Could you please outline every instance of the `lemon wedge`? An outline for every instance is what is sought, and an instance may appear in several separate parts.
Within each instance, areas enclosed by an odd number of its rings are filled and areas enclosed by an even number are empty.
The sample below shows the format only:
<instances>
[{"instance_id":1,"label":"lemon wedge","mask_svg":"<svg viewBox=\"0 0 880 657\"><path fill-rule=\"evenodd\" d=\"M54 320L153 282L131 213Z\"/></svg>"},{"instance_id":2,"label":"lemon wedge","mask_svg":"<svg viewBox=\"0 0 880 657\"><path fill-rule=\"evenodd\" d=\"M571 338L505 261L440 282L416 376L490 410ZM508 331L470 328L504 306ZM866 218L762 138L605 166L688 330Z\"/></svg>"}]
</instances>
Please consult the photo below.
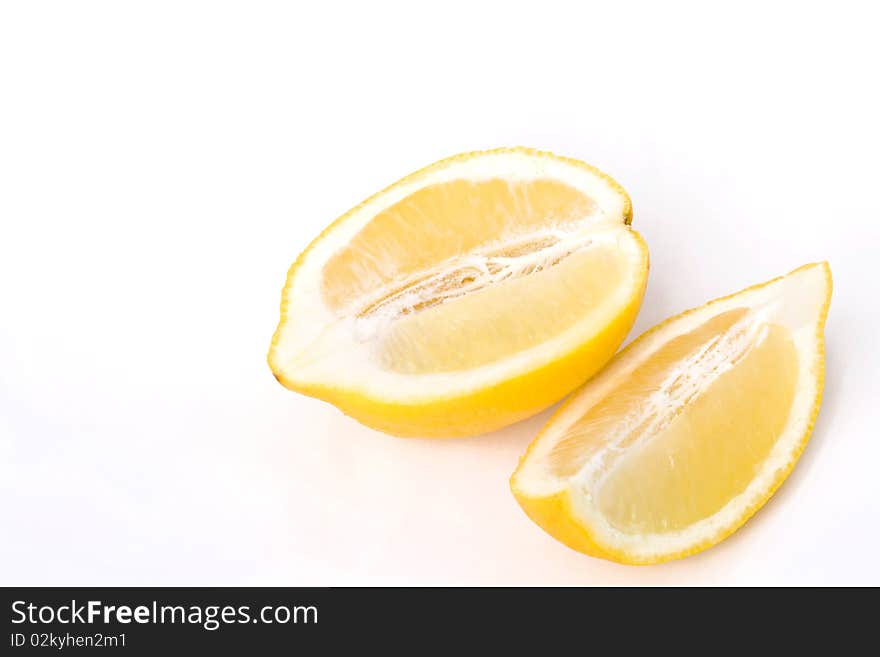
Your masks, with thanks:
<instances>
[{"instance_id":1,"label":"lemon wedge","mask_svg":"<svg viewBox=\"0 0 880 657\"><path fill-rule=\"evenodd\" d=\"M613 359L603 371L571 396L532 443L511 479L512 492L529 517L558 540L585 553L623 563L648 564L682 557L713 546L738 528L764 504L792 470L809 437L820 404L824 367L823 329L830 302L832 283L828 263L810 264L781 277L673 317L642 335Z\"/></svg>"}]
</instances>

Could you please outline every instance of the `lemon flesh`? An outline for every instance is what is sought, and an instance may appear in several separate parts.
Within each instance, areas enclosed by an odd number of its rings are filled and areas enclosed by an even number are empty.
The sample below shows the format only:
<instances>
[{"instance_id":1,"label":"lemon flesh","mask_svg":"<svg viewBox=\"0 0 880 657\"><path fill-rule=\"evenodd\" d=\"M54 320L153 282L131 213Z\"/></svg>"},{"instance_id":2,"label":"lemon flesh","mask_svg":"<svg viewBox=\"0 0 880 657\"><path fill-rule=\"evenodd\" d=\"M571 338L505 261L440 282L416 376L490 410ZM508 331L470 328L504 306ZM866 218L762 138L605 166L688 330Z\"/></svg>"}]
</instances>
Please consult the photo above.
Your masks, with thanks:
<instances>
[{"instance_id":1,"label":"lemon flesh","mask_svg":"<svg viewBox=\"0 0 880 657\"><path fill-rule=\"evenodd\" d=\"M628 454L606 476L597 493L599 510L615 528L628 532L680 530L721 510L728 501L743 492L769 454L788 418L797 380L797 356L788 329L771 323L762 327L740 354L721 354L720 358L740 358L739 362L722 373L700 372L705 390L694 390L694 380L674 381L660 388L668 407L654 410L647 418L640 437L646 444ZM689 354L694 360L712 357L712 345L702 345L709 353ZM634 382L618 394L632 393L638 383ZM654 361L648 366L661 367L661 363Z\"/></svg>"},{"instance_id":2,"label":"lemon flesh","mask_svg":"<svg viewBox=\"0 0 880 657\"><path fill-rule=\"evenodd\" d=\"M582 192L564 183L550 180L506 181L498 178L481 181L457 180L429 185L420 189L382 210L325 264L322 291L329 305L336 308L354 308L373 296L377 290L385 291L439 266L460 271L462 276L481 273L479 268L462 260L462 256L479 253L499 257L521 255L539 250L544 244L540 237L555 229L575 228L584 218L594 216L600 211L593 201ZM497 244L499 248L493 253L490 247ZM455 287L455 277L448 282Z\"/></svg>"},{"instance_id":3,"label":"lemon flesh","mask_svg":"<svg viewBox=\"0 0 880 657\"><path fill-rule=\"evenodd\" d=\"M399 317L380 340L377 352L382 364L390 370L410 374L460 371L493 363L553 339L571 328L591 313L601 313L604 307L614 303L619 282L627 280L626 262L621 259L616 239L611 243L598 243L592 246L580 245L578 251L560 256L558 263L548 263L546 257L535 271L504 274L499 280L445 302ZM465 274L479 280L480 272ZM463 284L476 287L471 280Z\"/></svg>"}]
</instances>

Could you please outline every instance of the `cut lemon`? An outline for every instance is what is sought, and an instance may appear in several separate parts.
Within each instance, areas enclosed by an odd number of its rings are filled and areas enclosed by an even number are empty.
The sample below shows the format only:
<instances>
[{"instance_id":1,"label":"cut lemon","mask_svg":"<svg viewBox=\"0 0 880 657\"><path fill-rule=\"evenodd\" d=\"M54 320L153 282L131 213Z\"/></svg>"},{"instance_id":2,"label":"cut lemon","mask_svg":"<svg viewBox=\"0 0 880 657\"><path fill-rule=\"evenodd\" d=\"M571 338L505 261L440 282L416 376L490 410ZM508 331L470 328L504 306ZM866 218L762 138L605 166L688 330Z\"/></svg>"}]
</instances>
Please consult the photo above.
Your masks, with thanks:
<instances>
[{"instance_id":1,"label":"cut lemon","mask_svg":"<svg viewBox=\"0 0 880 657\"><path fill-rule=\"evenodd\" d=\"M291 268L282 296L281 319L269 351L269 365L285 387L329 401L364 424L400 436L464 436L496 429L536 413L561 398L601 368L609 360L630 329L640 305L647 279L648 253L643 239L629 227L632 204L623 189L606 175L581 162L527 149L505 149L464 154L436 163L401 180L339 218L308 247Z\"/></svg>"},{"instance_id":2,"label":"cut lemon","mask_svg":"<svg viewBox=\"0 0 880 657\"><path fill-rule=\"evenodd\" d=\"M711 547L736 530L768 500L792 469L808 439L819 407L824 373L823 329L830 301L831 277L827 263L807 265L792 273L673 317L638 338L564 404L527 450L511 480L512 492L528 515L549 534L576 550L622 563L648 564L682 557Z\"/></svg>"}]
</instances>

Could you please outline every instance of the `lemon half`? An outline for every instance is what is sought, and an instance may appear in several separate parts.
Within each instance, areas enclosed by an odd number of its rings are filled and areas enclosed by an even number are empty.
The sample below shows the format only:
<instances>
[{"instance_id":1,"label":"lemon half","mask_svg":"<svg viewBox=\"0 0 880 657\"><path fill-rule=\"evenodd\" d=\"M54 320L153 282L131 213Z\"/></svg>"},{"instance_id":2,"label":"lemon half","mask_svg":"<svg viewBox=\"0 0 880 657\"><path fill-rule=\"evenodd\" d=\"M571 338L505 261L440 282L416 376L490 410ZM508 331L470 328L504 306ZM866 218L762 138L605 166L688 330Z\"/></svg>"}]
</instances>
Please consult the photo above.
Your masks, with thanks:
<instances>
[{"instance_id":1,"label":"lemon half","mask_svg":"<svg viewBox=\"0 0 880 657\"><path fill-rule=\"evenodd\" d=\"M500 428L546 408L592 376L609 360L628 332L640 307L648 272L648 250L643 240L629 225L632 213L629 197L613 179L582 162L528 149L516 148L464 154L438 162L401 180L342 216L313 241L292 266L282 295L281 316L267 359L276 378L290 389L328 401L366 425L395 435L444 437L472 435Z\"/></svg>"}]
</instances>

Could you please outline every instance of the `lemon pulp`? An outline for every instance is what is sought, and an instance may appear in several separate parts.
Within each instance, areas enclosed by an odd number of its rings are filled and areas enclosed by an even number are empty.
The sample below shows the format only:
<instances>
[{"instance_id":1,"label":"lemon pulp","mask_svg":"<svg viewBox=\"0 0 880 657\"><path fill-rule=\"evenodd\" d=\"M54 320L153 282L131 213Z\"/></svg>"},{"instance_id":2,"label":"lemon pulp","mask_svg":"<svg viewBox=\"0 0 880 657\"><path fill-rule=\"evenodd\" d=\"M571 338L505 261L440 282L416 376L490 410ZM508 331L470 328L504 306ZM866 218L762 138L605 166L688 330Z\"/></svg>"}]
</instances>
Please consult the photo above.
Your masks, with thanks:
<instances>
[{"instance_id":1,"label":"lemon pulp","mask_svg":"<svg viewBox=\"0 0 880 657\"><path fill-rule=\"evenodd\" d=\"M389 329L378 345L378 357L387 369L409 374L462 370L490 363L551 339L577 323L591 311L605 316L604 309L627 276L625 265L615 247L608 245L588 246L553 265L525 276L507 278L487 287L417 313L400 317Z\"/></svg>"},{"instance_id":2,"label":"lemon pulp","mask_svg":"<svg viewBox=\"0 0 880 657\"><path fill-rule=\"evenodd\" d=\"M543 232L550 225L562 226L588 218L600 211L594 201L577 189L558 181L542 179L516 182L499 179L480 181L455 180L427 186L398 201L377 214L355 237L328 260L323 269L322 294L328 306L343 310L374 296L377 290L385 290L395 282L472 252L503 237L528 244L528 234Z\"/></svg>"},{"instance_id":3,"label":"lemon pulp","mask_svg":"<svg viewBox=\"0 0 880 657\"><path fill-rule=\"evenodd\" d=\"M716 325L679 338L697 348L688 355L688 365L698 371L681 372L664 353L644 365L650 372L639 373L614 393L624 397L644 383L639 374L664 376L664 384L653 394L655 407L640 420L640 444L608 471L597 487L597 506L612 526L627 533L678 531L721 510L727 502L743 492L766 460L787 420L797 384L797 354L787 329L777 324L759 325L753 335L741 335L737 345L736 325L704 342ZM725 346L740 350L725 354Z\"/></svg>"},{"instance_id":4,"label":"lemon pulp","mask_svg":"<svg viewBox=\"0 0 880 657\"><path fill-rule=\"evenodd\" d=\"M555 338L592 312L601 314L632 268L621 256L618 240L634 240L628 228L619 223L594 220L585 231L584 220L600 212L593 200L574 188L554 180L509 181L494 179L478 182L458 180L427 186L381 212L323 267L322 293L326 303L342 315L356 316L356 331L363 342L370 342L374 361L386 371L407 374L455 372L489 364ZM598 238L601 232L622 232L621 236Z\"/></svg>"}]
</instances>

